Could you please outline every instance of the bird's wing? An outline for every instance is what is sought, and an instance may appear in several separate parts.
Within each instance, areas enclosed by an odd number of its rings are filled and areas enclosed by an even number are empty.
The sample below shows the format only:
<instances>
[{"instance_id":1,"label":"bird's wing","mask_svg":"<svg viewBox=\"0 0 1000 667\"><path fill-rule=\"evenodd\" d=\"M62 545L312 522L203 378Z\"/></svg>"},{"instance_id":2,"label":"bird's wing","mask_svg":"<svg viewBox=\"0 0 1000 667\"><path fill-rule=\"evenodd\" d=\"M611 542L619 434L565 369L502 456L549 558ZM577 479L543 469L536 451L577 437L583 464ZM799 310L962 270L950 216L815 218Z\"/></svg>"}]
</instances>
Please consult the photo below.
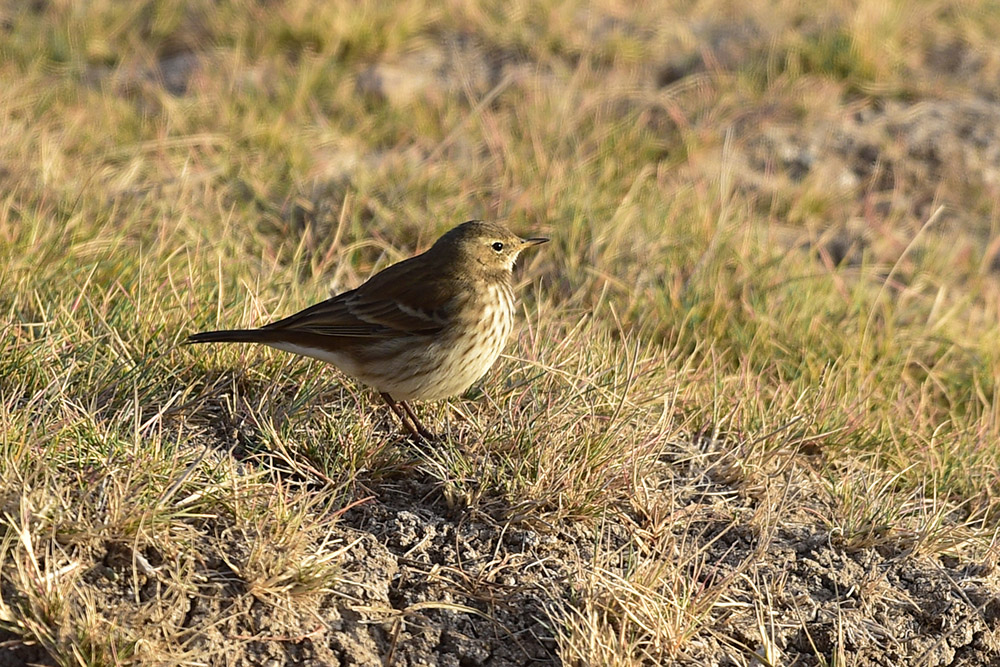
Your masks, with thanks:
<instances>
[{"instance_id":1,"label":"bird's wing","mask_svg":"<svg viewBox=\"0 0 1000 667\"><path fill-rule=\"evenodd\" d=\"M448 323L449 302L451 295L441 288L441 281L431 271L422 269L421 263L411 264L414 258L391 266L374 276L359 288L336 296L274 323L267 325L264 329L291 331L329 336L373 338L397 336L401 334L433 334L441 331Z\"/></svg>"}]
</instances>

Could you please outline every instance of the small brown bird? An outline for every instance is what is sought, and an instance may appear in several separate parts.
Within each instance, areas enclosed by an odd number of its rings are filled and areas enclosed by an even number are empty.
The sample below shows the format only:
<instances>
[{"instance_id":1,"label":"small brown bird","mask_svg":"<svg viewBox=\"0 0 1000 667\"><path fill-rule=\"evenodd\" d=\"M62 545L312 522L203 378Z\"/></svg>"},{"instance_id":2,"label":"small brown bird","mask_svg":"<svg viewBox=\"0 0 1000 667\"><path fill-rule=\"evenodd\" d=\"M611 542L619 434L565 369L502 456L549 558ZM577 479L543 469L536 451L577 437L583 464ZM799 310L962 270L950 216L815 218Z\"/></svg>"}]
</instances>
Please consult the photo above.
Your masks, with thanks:
<instances>
[{"instance_id":1,"label":"small brown bird","mask_svg":"<svg viewBox=\"0 0 1000 667\"><path fill-rule=\"evenodd\" d=\"M463 392L490 368L501 352L510 333L515 312L511 270L522 249L548 241L544 238L521 239L499 223L469 220L446 233L426 252L388 267L358 287L258 329L203 332L191 335L186 342L253 342L325 361L377 390L408 430L426 439L433 438L411 409L407 401L443 399Z\"/></svg>"}]
</instances>

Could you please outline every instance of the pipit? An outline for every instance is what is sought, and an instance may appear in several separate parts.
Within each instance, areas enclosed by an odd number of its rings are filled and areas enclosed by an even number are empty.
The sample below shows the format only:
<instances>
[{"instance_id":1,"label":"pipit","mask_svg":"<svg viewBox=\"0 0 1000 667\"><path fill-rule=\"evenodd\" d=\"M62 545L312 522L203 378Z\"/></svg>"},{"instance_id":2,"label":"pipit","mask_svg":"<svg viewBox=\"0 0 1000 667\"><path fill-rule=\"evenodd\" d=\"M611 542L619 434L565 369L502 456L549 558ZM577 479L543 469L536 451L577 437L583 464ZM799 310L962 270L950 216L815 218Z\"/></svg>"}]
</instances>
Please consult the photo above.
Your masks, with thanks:
<instances>
[{"instance_id":1,"label":"pipit","mask_svg":"<svg viewBox=\"0 0 1000 667\"><path fill-rule=\"evenodd\" d=\"M191 335L186 342L253 342L329 362L346 374L374 388L411 433L429 440L433 437L408 404L412 400L437 400L460 394L486 373L499 356L512 329L514 310L512 268L522 250L548 241L544 238L521 239L499 223L468 221L445 233L425 252L384 269L358 287L258 329L212 331Z\"/></svg>"}]
</instances>

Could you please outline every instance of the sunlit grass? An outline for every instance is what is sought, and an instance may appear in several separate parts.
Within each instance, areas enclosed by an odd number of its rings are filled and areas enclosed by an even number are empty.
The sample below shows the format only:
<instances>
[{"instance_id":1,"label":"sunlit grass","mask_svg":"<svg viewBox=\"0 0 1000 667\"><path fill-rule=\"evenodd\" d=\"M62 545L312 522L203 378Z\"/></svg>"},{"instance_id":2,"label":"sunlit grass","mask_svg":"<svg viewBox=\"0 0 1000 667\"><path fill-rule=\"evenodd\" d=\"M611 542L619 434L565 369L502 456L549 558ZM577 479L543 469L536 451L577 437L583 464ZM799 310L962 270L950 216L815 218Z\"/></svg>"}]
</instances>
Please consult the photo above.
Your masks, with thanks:
<instances>
[{"instance_id":1,"label":"sunlit grass","mask_svg":"<svg viewBox=\"0 0 1000 667\"><path fill-rule=\"evenodd\" d=\"M507 8L411 1L393 4L115 2L7 4L0 47L0 478L3 529L1 628L43 646L60 664L107 664L158 655L187 656L180 625L150 634L176 601L165 597L149 619L107 617L90 586L94 576L133 576L135 592L158 576L184 590L207 549L261 601L308 606L336 586L345 543L329 536L340 510L381 480L408 474L428 475L451 505L544 526L567 520L597 525L610 511L661 516L679 509L652 498L674 464L772 500L752 520L763 534L775 529L783 509L773 479L796 471L827 504L818 521L845 550L889 545L912 554L977 554L992 546L1000 494L999 292L990 240L1000 228L994 194L943 179L925 216L873 201L878 169L847 195L814 172L799 182L749 166L746 125L771 116L782 126L910 96L953 93L955 82L921 76L936 40L960 39L977 53L983 82L1000 70L996 13L983 6L834 3L804 17L797 3L730 11L734 26L748 21L745 58L706 64L675 84L658 85L672 52L708 39L698 25L714 14L713 3L631 10L620 3L513 3ZM553 238L517 270L523 317L507 354L467 398L418 408L444 439L426 452L403 444L391 419L366 390L320 364L250 347L181 348L185 335L201 329L259 325L328 296L423 248L456 223L481 216ZM706 553L683 541L660 542L622 570L614 550L598 553L574 600L551 605L566 662L624 664L674 657L724 599L730 580L689 589ZM482 91L469 75L452 90L429 89L402 106L358 89L362 68L469 35L489 65L508 67ZM182 53L195 59L181 94L164 89L166 59ZM831 248L841 230L859 230L857 253L840 262ZM128 566L94 564L119 551Z\"/></svg>"}]
</instances>

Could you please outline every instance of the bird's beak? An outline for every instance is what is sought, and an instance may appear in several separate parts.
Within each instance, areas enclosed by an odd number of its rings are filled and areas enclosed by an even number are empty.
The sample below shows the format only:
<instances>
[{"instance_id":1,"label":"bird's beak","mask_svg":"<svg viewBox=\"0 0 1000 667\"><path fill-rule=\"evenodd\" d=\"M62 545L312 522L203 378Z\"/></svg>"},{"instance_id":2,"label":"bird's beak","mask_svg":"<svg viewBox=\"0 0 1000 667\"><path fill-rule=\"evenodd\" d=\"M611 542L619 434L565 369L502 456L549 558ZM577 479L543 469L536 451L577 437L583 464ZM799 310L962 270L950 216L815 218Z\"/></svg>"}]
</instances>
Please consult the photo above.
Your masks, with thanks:
<instances>
[{"instance_id":1,"label":"bird's beak","mask_svg":"<svg viewBox=\"0 0 1000 667\"><path fill-rule=\"evenodd\" d=\"M543 244L550 240L547 238L531 238L523 240L524 246L531 246Z\"/></svg>"}]
</instances>

